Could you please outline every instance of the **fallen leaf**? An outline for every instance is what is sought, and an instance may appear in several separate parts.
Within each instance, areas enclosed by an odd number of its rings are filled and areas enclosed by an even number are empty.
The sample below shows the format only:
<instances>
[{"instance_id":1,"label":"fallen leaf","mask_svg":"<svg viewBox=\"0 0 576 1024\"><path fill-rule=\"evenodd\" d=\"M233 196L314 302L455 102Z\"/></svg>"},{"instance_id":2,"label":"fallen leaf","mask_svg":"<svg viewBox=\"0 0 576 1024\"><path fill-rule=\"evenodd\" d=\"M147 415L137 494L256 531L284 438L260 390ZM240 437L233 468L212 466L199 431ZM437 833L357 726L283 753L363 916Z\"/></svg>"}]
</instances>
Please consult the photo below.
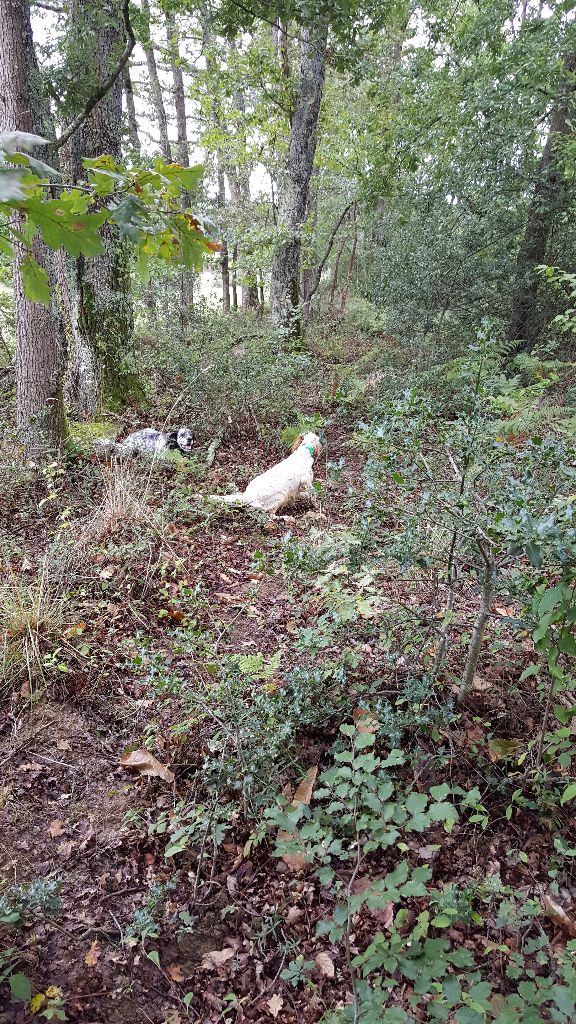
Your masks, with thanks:
<instances>
[{"instance_id":1,"label":"fallen leaf","mask_svg":"<svg viewBox=\"0 0 576 1024\"><path fill-rule=\"evenodd\" d=\"M375 716L367 710L362 708L356 708L353 712L353 718L356 725L357 729L360 734L374 734L376 731L378 726L378 722Z\"/></svg>"},{"instance_id":2,"label":"fallen leaf","mask_svg":"<svg viewBox=\"0 0 576 1024\"><path fill-rule=\"evenodd\" d=\"M491 739L488 744L488 754L491 761L494 762L512 757L516 754L519 753L523 746L523 742L518 739Z\"/></svg>"},{"instance_id":3,"label":"fallen leaf","mask_svg":"<svg viewBox=\"0 0 576 1024\"><path fill-rule=\"evenodd\" d=\"M57 741L57 749L64 751L70 750L71 748L69 740L65 739L61 739Z\"/></svg>"},{"instance_id":4,"label":"fallen leaf","mask_svg":"<svg viewBox=\"0 0 576 1024\"><path fill-rule=\"evenodd\" d=\"M472 685L472 689L477 692L485 692L489 690L492 686L491 682L485 679L478 674L474 674Z\"/></svg>"},{"instance_id":5,"label":"fallen leaf","mask_svg":"<svg viewBox=\"0 0 576 1024\"><path fill-rule=\"evenodd\" d=\"M58 819L54 819L50 824L49 829L49 833L52 838L56 838L60 836L64 833L64 826L62 821Z\"/></svg>"},{"instance_id":6,"label":"fallen leaf","mask_svg":"<svg viewBox=\"0 0 576 1024\"><path fill-rule=\"evenodd\" d=\"M58 854L63 860L67 860L70 856L74 845L72 841L70 841L60 845L58 848Z\"/></svg>"},{"instance_id":7,"label":"fallen leaf","mask_svg":"<svg viewBox=\"0 0 576 1024\"><path fill-rule=\"evenodd\" d=\"M182 968L179 964L175 964L168 967L167 972L172 980L179 983L184 982L185 978Z\"/></svg>"},{"instance_id":8,"label":"fallen leaf","mask_svg":"<svg viewBox=\"0 0 576 1024\"><path fill-rule=\"evenodd\" d=\"M300 920L304 915L304 910L298 907L294 906L289 909L286 918L286 924L293 924Z\"/></svg>"},{"instance_id":9,"label":"fallen leaf","mask_svg":"<svg viewBox=\"0 0 576 1024\"><path fill-rule=\"evenodd\" d=\"M295 805L300 804L309 805L311 800L312 793L318 770L318 765L310 768L305 777L298 786L295 792L292 804Z\"/></svg>"},{"instance_id":10,"label":"fallen leaf","mask_svg":"<svg viewBox=\"0 0 576 1024\"><path fill-rule=\"evenodd\" d=\"M315 958L316 965L320 973L324 976L329 978L333 978L335 974L335 966L330 956L325 951L320 951Z\"/></svg>"},{"instance_id":11,"label":"fallen leaf","mask_svg":"<svg viewBox=\"0 0 576 1024\"><path fill-rule=\"evenodd\" d=\"M235 950L229 947L228 948L218 951L209 952L204 954L201 964L201 968L207 970L212 970L217 969L225 964L229 960L235 956Z\"/></svg>"},{"instance_id":12,"label":"fallen leaf","mask_svg":"<svg viewBox=\"0 0 576 1024\"><path fill-rule=\"evenodd\" d=\"M541 898L542 905L545 912L555 923L558 927L572 938L576 938L576 921L568 915L562 907L547 894L543 894Z\"/></svg>"},{"instance_id":13,"label":"fallen leaf","mask_svg":"<svg viewBox=\"0 0 576 1024\"><path fill-rule=\"evenodd\" d=\"M276 1019L281 1009L283 1008L284 1002L283 998L279 994L275 994L268 1000L267 1005L270 1013L273 1018Z\"/></svg>"},{"instance_id":14,"label":"fallen leaf","mask_svg":"<svg viewBox=\"0 0 576 1024\"><path fill-rule=\"evenodd\" d=\"M99 576L103 579L110 579L114 575L115 571L115 567L112 565L108 565L100 570Z\"/></svg>"},{"instance_id":15,"label":"fallen leaf","mask_svg":"<svg viewBox=\"0 0 576 1024\"><path fill-rule=\"evenodd\" d=\"M144 749L138 749L122 755L120 759L120 765L125 768L136 771L139 774L145 776L155 776L160 778L167 783L172 784L175 778L174 773L167 768L160 762L148 751Z\"/></svg>"},{"instance_id":16,"label":"fallen leaf","mask_svg":"<svg viewBox=\"0 0 576 1024\"><path fill-rule=\"evenodd\" d=\"M94 967L101 954L101 950L98 944L97 940L94 940L84 958L84 963L89 967Z\"/></svg>"},{"instance_id":17,"label":"fallen leaf","mask_svg":"<svg viewBox=\"0 0 576 1024\"><path fill-rule=\"evenodd\" d=\"M309 805L318 771L318 766L311 767L297 788L292 801L291 806L295 807L299 804ZM291 870L296 871L302 870L307 862L307 857L304 851L299 852L283 854L281 859ZM293 834L288 833L283 830L279 830L278 835L278 840L288 842L299 837Z\"/></svg>"}]
</instances>

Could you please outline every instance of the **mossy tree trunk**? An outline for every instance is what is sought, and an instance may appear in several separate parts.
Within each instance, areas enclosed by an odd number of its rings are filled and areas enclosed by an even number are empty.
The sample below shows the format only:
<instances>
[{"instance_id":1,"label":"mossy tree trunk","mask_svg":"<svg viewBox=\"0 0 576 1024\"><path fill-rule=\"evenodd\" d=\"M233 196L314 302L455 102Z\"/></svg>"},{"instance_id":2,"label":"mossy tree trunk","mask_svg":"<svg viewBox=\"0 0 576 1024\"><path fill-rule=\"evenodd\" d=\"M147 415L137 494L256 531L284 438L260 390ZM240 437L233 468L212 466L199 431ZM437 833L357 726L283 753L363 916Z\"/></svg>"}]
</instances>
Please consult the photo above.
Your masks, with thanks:
<instances>
[{"instance_id":1,"label":"mossy tree trunk","mask_svg":"<svg viewBox=\"0 0 576 1024\"><path fill-rule=\"evenodd\" d=\"M307 216L310 182L316 148L318 123L324 83L328 23L319 19L315 24L304 27L301 33L299 88L293 104L290 127L289 151L285 176L280 194L279 218L280 240L276 250L272 267L270 300L272 317L288 337L296 338L301 334L302 320L299 299L300 262L302 242L301 233Z\"/></svg>"},{"instance_id":2,"label":"mossy tree trunk","mask_svg":"<svg viewBox=\"0 0 576 1024\"><path fill-rule=\"evenodd\" d=\"M29 301L25 295L20 267L27 254L23 246L16 241L13 269L16 328L16 365L17 425L28 452L34 455L59 448L66 436L66 421L63 399L63 379L66 355L64 334L58 306L54 257L39 238L33 241L33 256L37 263L46 270L52 289L52 299L48 307ZM50 116L42 88L32 35L28 0L0 0L0 131L21 131L45 136L51 133ZM14 215L14 227L21 227L19 215ZM41 159L49 160L46 154L36 151Z\"/></svg>"},{"instance_id":3,"label":"mossy tree trunk","mask_svg":"<svg viewBox=\"0 0 576 1024\"><path fill-rule=\"evenodd\" d=\"M574 137L574 117L576 90L576 50L572 50L565 58L558 99L551 115L549 130L539 165L524 235L518 252L515 284L512 299L508 336L509 341L517 343L517 347L530 351L538 339L541 326L538 314L538 295L540 279L537 267L547 261L548 247L553 228L561 213L565 211L572 194L567 184L561 159L561 148L570 136Z\"/></svg>"},{"instance_id":4,"label":"mossy tree trunk","mask_svg":"<svg viewBox=\"0 0 576 1024\"><path fill-rule=\"evenodd\" d=\"M100 231L104 250L99 256L88 259L81 257L74 262L71 286L73 313L67 386L67 396L75 416L94 417L105 397L118 407L140 390L132 364L133 309L131 291L129 247L113 225L105 224ZM83 158L93 158L106 153L116 160L121 158L122 79L120 75L107 94L96 106L70 143L70 174L74 183L84 176ZM91 36L96 57L97 84L105 79L116 62L125 44L125 33L120 0L115 0L103 10L88 9L78 0L70 4L71 28Z\"/></svg>"}]
</instances>

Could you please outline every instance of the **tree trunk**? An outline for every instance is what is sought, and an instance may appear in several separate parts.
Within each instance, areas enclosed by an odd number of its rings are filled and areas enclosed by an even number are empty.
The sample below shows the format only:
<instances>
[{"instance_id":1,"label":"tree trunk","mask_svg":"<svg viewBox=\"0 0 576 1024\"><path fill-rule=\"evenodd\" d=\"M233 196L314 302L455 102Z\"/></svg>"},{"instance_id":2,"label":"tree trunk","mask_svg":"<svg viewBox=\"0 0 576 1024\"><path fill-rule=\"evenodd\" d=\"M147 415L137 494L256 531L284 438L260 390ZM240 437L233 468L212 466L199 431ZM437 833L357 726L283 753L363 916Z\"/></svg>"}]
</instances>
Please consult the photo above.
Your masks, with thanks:
<instances>
[{"instance_id":1,"label":"tree trunk","mask_svg":"<svg viewBox=\"0 0 576 1024\"><path fill-rule=\"evenodd\" d=\"M138 393L139 389L135 375L129 365L132 354L133 314L128 246L112 224L105 224L100 231L104 252L93 258L79 257L75 263L74 299L77 308L68 376L68 395L76 416L93 417L100 405L102 392L117 405L121 405L131 393ZM72 182L76 181L83 175L82 158L93 158L105 153L119 161L121 157L122 82L119 77L107 94L95 107L82 127L72 138L70 148ZM98 77L101 82L106 78L125 42L120 0L112 0L105 23L97 17L90 21L90 14L80 0L70 2L70 18L85 31L90 28L94 38Z\"/></svg>"},{"instance_id":2,"label":"tree trunk","mask_svg":"<svg viewBox=\"0 0 576 1024\"><path fill-rule=\"evenodd\" d=\"M347 306L348 299L356 257L358 235L356 219L356 211L354 207L354 218L353 216L354 230L353 239L350 257L348 265L346 280L341 296L340 316L344 316Z\"/></svg>"},{"instance_id":3,"label":"tree trunk","mask_svg":"<svg viewBox=\"0 0 576 1024\"><path fill-rule=\"evenodd\" d=\"M177 154L178 162L185 167L189 166L189 155L184 82L180 58L179 45L180 41L179 32L174 13L170 11L166 11L165 17L168 49L173 83L173 91L177 131Z\"/></svg>"},{"instance_id":4,"label":"tree trunk","mask_svg":"<svg viewBox=\"0 0 576 1024\"><path fill-rule=\"evenodd\" d=\"M234 244L232 256L232 278L231 282L232 302L232 306L234 310L238 309L237 273L237 264L238 254L237 245Z\"/></svg>"},{"instance_id":5,"label":"tree trunk","mask_svg":"<svg viewBox=\"0 0 576 1024\"><path fill-rule=\"evenodd\" d=\"M15 241L13 269L16 324L16 378L17 426L29 452L34 455L58 448L65 438L66 422L63 399L63 380L65 361L65 342L60 315L56 304L55 273L53 255L37 237L32 244L33 256L37 263L46 270L52 289L52 302L46 306L29 301L25 296L20 266L28 253L23 245ZM50 133L49 113L42 89L40 75L33 43L28 0L0 0L0 131L18 131L46 135ZM13 226L23 228L22 218L15 213ZM37 151L39 159L48 159L47 155Z\"/></svg>"},{"instance_id":6,"label":"tree trunk","mask_svg":"<svg viewBox=\"0 0 576 1024\"><path fill-rule=\"evenodd\" d=\"M329 308L332 312L335 304L336 293L338 284L340 264L344 249L346 240L344 236L342 236L333 267L332 274L332 278L330 286L329 301Z\"/></svg>"},{"instance_id":7,"label":"tree trunk","mask_svg":"<svg viewBox=\"0 0 576 1024\"><path fill-rule=\"evenodd\" d=\"M190 166L186 111L185 92L180 53L180 38L178 26L173 11L166 10L165 17L167 42L173 86L173 91L177 131L177 160L184 167ZM180 276L181 285L180 290L182 306L181 315L182 333L185 334L190 318L190 314L193 307L193 270L183 269ZM182 198L183 209L187 209L190 204L190 195L184 191Z\"/></svg>"},{"instance_id":8,"label":"tree trunk","mask_svg":"<svg viewBox=\"0 0 576 1024\"><path fill-rule=\"evenodd\" d=\"M140 160L141 154L141 150L138 129L138 125L134 97L133 89L129 65L126 64L123 74L123 84L128 126L128 136L130 144L135 156Z\"/></svg>"},{"instance_id":9,"label":"tree trunk","mask_svg":"<svg viewBox=\"0 0 576 1024\"><path fill-rule=\"evenodd\" d=\"M299 306L299 280L302 227L305 221L308 202L308 194L316 146L318 121L324 81L327 34L327 22L320 21L314 28L307 26L302 29L299 90L292 110L286 180L282 190L279 214L279 224L282 236L273 260L271 287L271 310L273 319L289 336L298 337L301 332L301 316Z\"/></svg>"},{"instance_id":10,"label":"tree trunk","mask_svg":"<svg viewBox=\"0 0 576 1024\"><path fill-rule=\"evenodd\" d=\"M551 116L548 136L542 153L525 231L518 255L508 334L509 341L520 343L517 347L529 351L537 341L539 329L537 306L539 279L536 267L546 262L548 245L554 223L564 204L567 191L562 169L557 156L557 145L574 132L571 114L576 87L576 50L566 55L559 99Z\"/></svg>"},{"instance_id":11,"label":"tree trunk","mask_svg":"<svg viewBox=\"0 0 576 1024\"><path fill-rule=\"evenodd\" d=\"M222 243L221 264L222 292L222 307L223 313L230 313L230 284L229 261L227 244L224 239ZM217 173L218 183L218 207L223 210L225 206L226 199L225 188L225 178L223 169L219 164Z\"/></svg>"},{"instance_id":12,"label":"tree trunk","mask_svg":"<svg viewBox=\"0 0 576 1024\"><path fill-rule=\"evenodd\" d=\"M466 701L472 686L481 650L485 632L496 590L496 574L494 562L485 557L484 578L481 594L480 608L474 625L468 651L462 684L457 699L461 702Z\"/></svg>"},{"instance_id":13,"label":"tree trunk","mask_svg":"<svg viewBox=\"0 0 576 1024\"><path fill-rule=\"evenodd\" d=\"M159 79L151 34L150 21L150 9L149 0L141 0L141 7L143 18L143 31L142 45L144 50L149 76L151 98L159 133L159 142L162 155L167 162L172 162L172 157L168 134L168 125L161 84Z\"/></svg>"}]
</instances>

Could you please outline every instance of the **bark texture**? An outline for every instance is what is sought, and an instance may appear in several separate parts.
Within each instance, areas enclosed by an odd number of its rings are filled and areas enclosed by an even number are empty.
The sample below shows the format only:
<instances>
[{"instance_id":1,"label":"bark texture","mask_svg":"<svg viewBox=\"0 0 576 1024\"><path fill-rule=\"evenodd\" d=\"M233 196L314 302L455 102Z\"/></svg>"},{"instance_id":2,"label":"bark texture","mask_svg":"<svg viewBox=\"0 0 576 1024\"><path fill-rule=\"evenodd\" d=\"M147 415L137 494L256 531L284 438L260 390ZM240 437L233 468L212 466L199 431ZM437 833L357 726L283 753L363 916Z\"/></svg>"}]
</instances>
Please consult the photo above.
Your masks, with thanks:
<instances>
[{"instance_id":1,"label":"bark texture","mask_svg":"<svg viewBox=\"0 0 576 1024\"><path fill-rule=\"evenodd\" d=\"M189 166L189 156L184 81L180 58L180 51L179 46L180 38L177 23L173 12L167 11L165 15L167 42L173 85L173 92L177 131L177 158L179 163L184 166Z\"/></svg>"},{"instance_id":2,"label":"bark texture","mask_svg":"<svg viewBox=\"0 0 576 1024\"><path fill-rule=\"evenodd\" d=\"M104 249L100 255L87 260L82 257L75 261L71 288L73 313L70 356L67 380L67 397L76 416L93 416L100 406L102 393L119 405L138 387L131 369L133 318L128 248L113 225L105 224L100 231ZM118 161L121 156L122 81L118 78L108 93L95 107L80 131L71 140L70 172L73 183L83 176L82 158L95 158L105 153ZM96 53L98 78L104 81L124 44L124 32L120 0L115 0L108 6L106 19L98 18L92 27ZM80 0L72 0L70 11L73 22L85 24L90 15Z\"/></svg>"},{"instance_id":3,"label":"bark texture","mask_svg":"<svg viewBox=\"0 0 576 1024\"><path fill-rule=\"evenodd\" d=\"M307 215L309 189L316 147L319 115L324 82L327 35L327 22L318 22L314 25L302 28L299 85L292 112L287 166L279 203L279 223L281 238L274 257L271 281L271 310L273 319L291 337L301 334L301 312L299 306L299 289L301 242L301 231Z\"/></svg>"},{"instance_id":4,"label":"bark texture","mask_svg":"<svg viewBox=\"0 0 576 1024\"><path fill-rule=\"evenodd\" d=\"M63 380L65 361L65 342L56 296L56 283L53 253L37 238L33 244L33 255L37 263L45 269L52 287L52 301L48 307L29 301L25 295L20 267L27 253L19 242L14 245L15 256L13 268L16 323L16 363L17 425L29 453L36 454L58 447L65 438L66 424L63 400ZM28 0L0 0L0 130L15 130L43 135L50 133L49 113L41 86L39 71L33 44ZM20 223L19 216L15 214L14 223L17 228ZM40 158L48 159L44 153L36 151Z\"/></svg>"},{"instance_id":5,"label":"bark texture","mask_svg":"<svg viewBox=\"0 0 576 1024\"><path fill-rule=\"evenodd\" d=\"M172 161L171 149L168 134L168 124L161 84L159 79L150 28L150 9L149 0L141 0L141 7L143 18L143 32L142 45L144 50L147 66L150 85L151 98L159 133L159 139L160 149L164 158L168 162Z\"/></svg>"},{"instance_id":6,"label":"bark texture","mask_svg":"<svg viewBox=\"0 0 576 1024\"><path fill-rule=\"evenodd\" d=\"M123 85L128 127L128 136L131 148L134 152L135 156L139 159L141 155L141 149L139 135L132 80L129 65L126 65L123 74Z\"/></svg>"},{"instance_id":7,"label":"bark texture","mask_svg":"<svg viewBox=\"0 0 576 1024\"><path fill-rule=\"evenodd\" d=\"M576 90L576 51L571 51L566 56L558 101L551 116L549 131L539 164L538 173L523 239L518 253L515 285L512 300L508 337L510 342L519 342L518 347L529 351L538 339L539 327L537 312L539 279L536 267L546 262L547 252L551 233L558 214L563 208L566 196L566 185L557 154L558 147L562 140L574 131L573 118Z\"/></svg>"}]
</instances>

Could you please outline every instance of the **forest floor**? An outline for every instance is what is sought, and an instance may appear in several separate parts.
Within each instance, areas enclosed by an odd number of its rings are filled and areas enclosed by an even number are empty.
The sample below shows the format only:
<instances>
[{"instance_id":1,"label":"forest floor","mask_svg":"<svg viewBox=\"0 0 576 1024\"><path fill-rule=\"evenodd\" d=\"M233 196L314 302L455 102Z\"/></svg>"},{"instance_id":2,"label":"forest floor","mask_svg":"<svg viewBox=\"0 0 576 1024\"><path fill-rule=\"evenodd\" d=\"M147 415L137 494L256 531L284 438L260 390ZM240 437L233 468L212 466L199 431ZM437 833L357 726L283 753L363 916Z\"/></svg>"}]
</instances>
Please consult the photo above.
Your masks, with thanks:
<instances>
[{"instance_id":1,"label":"forest floor","mask_svg":"<svg viewBox=\"0 0 576 1024\"><path fill-rule=\"evenodd\" d=\"M325 484L327 463L344 459L341 474L324 486L319 511L301 510L269 527L246 515L230 513L207 519L191 512L193 490L208 492L245 481L275 460L277 449L253 430L224 443L202 483L186 480L175 470L128 479L140 481L133 515L106 498L105 468L90 458L56 484L56 497L39 507L46 486L26 479L3 498L2 517L13 547L12 571L24 582L36 578L50 540L66 521L72 523L73 555L56 555L43 572L63 576L57 622L60 637L47 686L23 684L5 694L0 733L1 875L13 885L61 880L59 913L23 916L20 931L7 930L2 946L18 950L18 969L30 979L41 1009L60 988L66 1019L94 1024L177 1024L179 1020L312 1023L350 999L350 981L338 948L316 934L316 924L330 910L329 895L311 871L293 869L273 855L270 840L247 846L257 812L248 825L244 794L229 792L224 840L212 843L211 803L198 789L198 772L210 750L211 710L193 714L185 690L209 693L216 662L227 655L262 654L264 663L281 651L280 668L262 686L282 686L282 676L307 658L294 639L317 621L320 601L313 577L308 584L288 579L279 543L289 530L297 543L317 528L327 532L350 521L350 502L362 486L363 456L350 442L356 421L343 415L330 423L328 449L316 471ZM531 678L504 696L530 658L530 645L516 637L503 608L490 628L500 643L500 656L484 663L468 710L438 734L407 738L421 747L417 788L425 792L447 778L445 765L434 760L438 741L451 747L450 783L483 788L484 765L498 771L492 738L523 740L536 733L542 710ZM516 807L506 816L506 799L486 831L475 830L464 843L458 826L448 835L439 823L414 839L411 855L433 867L435 884L466 883L498 871L504 880L529 894L546 885L553 840L549 821ZM410 614L432 625L443 596L433 575L412 580L398 573L381 582L382 597L405 611L398 629L409 629ZM287 761L279 776L292 793L307 769L322 766L339 727L332 717L325 727L301 728L292 770ZM166 858L166 835L148 826L164 812L178 810L179 800L202 811L188 849ZM375 680L391 694L399 691L407 670L401 658L392 666L375 643L363 642L355 680ZM147 748L175 774L175 782L128 772L119 761L129 747ZM280 976L297 952L317 965L306 987L292 986ZM0 1024L20 1024L33 1016L0 985ZM386 928L383 911L366 912L356 929L354 944L360 949L376 928ZM464 946L480 949L485 930L455 924L450 937ZM342 696L342 721L350 720L358 703L358 689ZM463 593L457 610L461 620L472 619L474 601ZM404 983L395 1000L401 1006L412 990ZM321 652L338 663L338 644ZM438 691L438 707L454 694Z\"/></svg>"}]
</instances>

